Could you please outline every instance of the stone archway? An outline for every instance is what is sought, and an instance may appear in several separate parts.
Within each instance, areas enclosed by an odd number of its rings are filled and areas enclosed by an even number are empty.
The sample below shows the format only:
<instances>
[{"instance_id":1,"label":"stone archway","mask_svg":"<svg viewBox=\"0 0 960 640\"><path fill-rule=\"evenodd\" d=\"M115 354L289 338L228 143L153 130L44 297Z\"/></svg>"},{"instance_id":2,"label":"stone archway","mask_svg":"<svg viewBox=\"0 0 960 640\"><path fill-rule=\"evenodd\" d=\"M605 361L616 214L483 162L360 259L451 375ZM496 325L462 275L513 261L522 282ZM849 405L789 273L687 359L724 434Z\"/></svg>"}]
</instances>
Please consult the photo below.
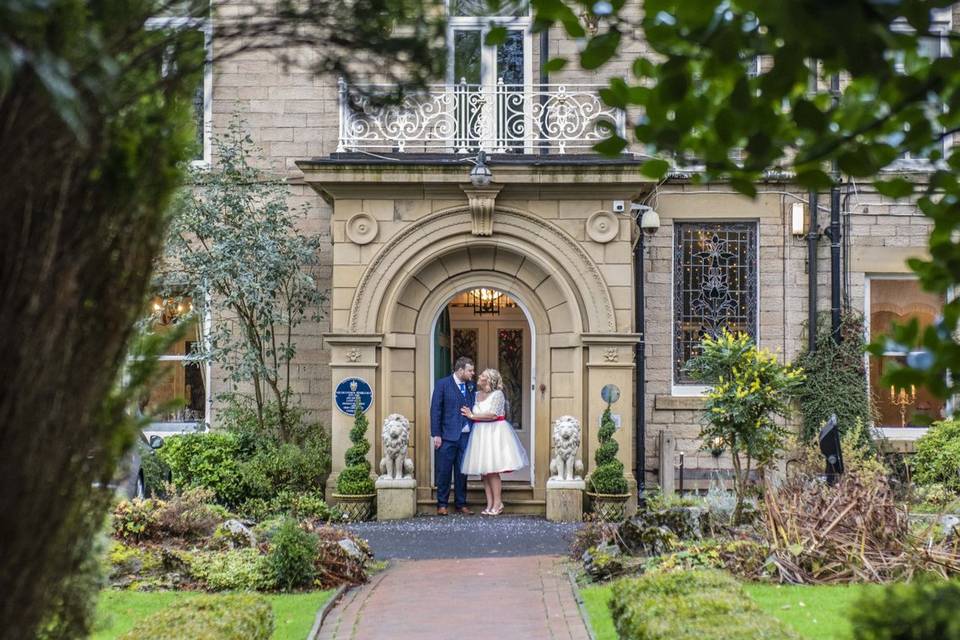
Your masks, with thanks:
<instances>
[{"instance_id":1,"label":"stone archway","mask_svg":"<svg viewBox=\"0 0 960 640\"><path fill-rule=\"evenodd\" d=\"M627 393L632 369L631 347L636 337L618 332L612 297L602 273L578 241L550 221L519 209L497 208L492 236L473 236L470 210L458 207L432 213L401 228L387 240L363 268L340 332L326 336L333 349L333 381L349 375L367 375L374 387L376 414L370 419L373 426L389 413L400 412L411 421L419 507L427 511L432 500L431 449L429 445L429 404L433 381L431 375L433 323L441 308L458 292L481 287L500 289L523 304L536 337L532 386L534 473L527 491L514 502L512 511L543 513L550 446L550 424L558 415L577 415L584 424L583 456L586 461L594 444L595 430L590 426L600 418L596 399L601 385L614 377ZM633 438L626 428L618 434L628 469ZM347 445L334 415L334 465L338 459L338 449ZM379 459L380 439L374 436L371 462ZM629 425L631 407L625 407L624 417Z\"/></svg>"}]
</instances>

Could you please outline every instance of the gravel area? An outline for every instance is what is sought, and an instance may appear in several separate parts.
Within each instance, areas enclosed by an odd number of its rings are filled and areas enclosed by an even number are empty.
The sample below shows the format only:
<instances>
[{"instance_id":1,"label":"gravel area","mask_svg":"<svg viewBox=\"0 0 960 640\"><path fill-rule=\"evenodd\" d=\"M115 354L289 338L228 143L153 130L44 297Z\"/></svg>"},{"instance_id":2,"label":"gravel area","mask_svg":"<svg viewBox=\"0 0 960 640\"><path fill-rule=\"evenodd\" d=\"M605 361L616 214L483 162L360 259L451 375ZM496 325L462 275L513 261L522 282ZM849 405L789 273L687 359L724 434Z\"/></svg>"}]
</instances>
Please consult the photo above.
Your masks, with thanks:
<instances>
[{"instance_id":1,"label":"gravel area","mask_svg":"<svg viewBox=\"0 0 960 640\"><path fill-rule=\"evenodd\" d=\"M446 517L423 516L407 520L359 523L347 526L351 531L368 540L377 559L425 559L528 556L537 555L566 555L573 533L582 525L551 523L540 517L510 516L491 517L451 515Z\"/></svg>"}]
</instances>

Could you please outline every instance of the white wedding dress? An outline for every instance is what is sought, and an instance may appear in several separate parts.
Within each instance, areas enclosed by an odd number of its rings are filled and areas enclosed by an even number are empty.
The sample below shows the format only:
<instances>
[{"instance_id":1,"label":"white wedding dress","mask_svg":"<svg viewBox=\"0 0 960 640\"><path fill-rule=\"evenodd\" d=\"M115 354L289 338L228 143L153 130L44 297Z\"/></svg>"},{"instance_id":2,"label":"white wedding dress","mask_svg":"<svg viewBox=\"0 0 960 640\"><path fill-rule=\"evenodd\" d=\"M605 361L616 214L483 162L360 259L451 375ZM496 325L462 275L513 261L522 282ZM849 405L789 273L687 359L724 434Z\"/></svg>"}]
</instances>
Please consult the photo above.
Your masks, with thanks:
<instances>
[{"instance_id":1,"label":"white wedding dress","mask_svg":"<svg viewBox=\"0 0 960 640\"><path fill-rule=\"evenodd\" d=\"M506 401L502 390L496 390L481 401L477 401L472 409L474 414L491 414L499 416L498 420L473 422L470 439L464 457L461 471L467 475L478 475L492 473L505 473L521 469L529 464L528 456L513 427L504 417Z\"/></svg>"}]
</instances>

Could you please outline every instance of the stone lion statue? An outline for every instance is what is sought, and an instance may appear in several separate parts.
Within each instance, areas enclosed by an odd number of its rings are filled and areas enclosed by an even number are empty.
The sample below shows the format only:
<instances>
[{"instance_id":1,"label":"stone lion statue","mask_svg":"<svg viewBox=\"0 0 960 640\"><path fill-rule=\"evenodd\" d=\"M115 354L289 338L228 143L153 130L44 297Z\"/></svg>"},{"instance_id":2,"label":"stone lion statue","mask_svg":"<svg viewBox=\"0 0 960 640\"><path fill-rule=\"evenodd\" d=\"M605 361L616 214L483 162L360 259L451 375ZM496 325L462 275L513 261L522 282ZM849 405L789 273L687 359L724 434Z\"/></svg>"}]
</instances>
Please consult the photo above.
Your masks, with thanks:
<instances>
[{"instance_id":1,"label":"stone lion statue","mask_svg":"<svg viewBox=\"0 0 960 640\"><path fill-rule=\"evenodd\" d=\"M412 460L406 457L409 443L410 422L402 414L391 414L384 419L382 431L383 457L380 462L381 478L390 479L402 479L412 477L414 467Z\"/></svg>"},{"instance_id":2,"label":"stone lion statue","mask_svg":"<svg viewBox=\"0 0 960 640\"><path fill-rule=\"evenodd\" d=\"M576 458L581 441L581 427L579 421L574 416L567 415L559 417L554 423L552 431L553 455L550 464L551 477L560 480L582 480L583 466L582 461Z\"/></svg>"}]
</instances>

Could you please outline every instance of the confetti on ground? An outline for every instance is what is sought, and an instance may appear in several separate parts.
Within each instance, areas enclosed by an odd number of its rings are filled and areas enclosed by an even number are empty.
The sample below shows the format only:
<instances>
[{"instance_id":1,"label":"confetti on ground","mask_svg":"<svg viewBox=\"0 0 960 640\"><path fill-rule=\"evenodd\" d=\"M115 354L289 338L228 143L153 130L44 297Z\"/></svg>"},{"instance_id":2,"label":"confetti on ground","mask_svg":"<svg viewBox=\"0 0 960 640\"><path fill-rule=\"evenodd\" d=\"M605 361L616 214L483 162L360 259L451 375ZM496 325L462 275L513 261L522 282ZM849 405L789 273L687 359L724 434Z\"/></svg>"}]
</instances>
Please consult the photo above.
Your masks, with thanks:
<instances>
[{"instance_id":1,"label":"confetti on ground","mask_svg":"<svg viewBox=\"0 0 960 640\"><path fill-rule=\"evenodd\" d=\"M424 516L406 520L358 523L347 525L348 529L367 540L378 559L396 558L401 559L464 558L497 556L566 555L574 533L581 525L577 523L551 523L540 517L510 516L488 517L451 515L446 517Z\"/></svg>"}]
</instances>

